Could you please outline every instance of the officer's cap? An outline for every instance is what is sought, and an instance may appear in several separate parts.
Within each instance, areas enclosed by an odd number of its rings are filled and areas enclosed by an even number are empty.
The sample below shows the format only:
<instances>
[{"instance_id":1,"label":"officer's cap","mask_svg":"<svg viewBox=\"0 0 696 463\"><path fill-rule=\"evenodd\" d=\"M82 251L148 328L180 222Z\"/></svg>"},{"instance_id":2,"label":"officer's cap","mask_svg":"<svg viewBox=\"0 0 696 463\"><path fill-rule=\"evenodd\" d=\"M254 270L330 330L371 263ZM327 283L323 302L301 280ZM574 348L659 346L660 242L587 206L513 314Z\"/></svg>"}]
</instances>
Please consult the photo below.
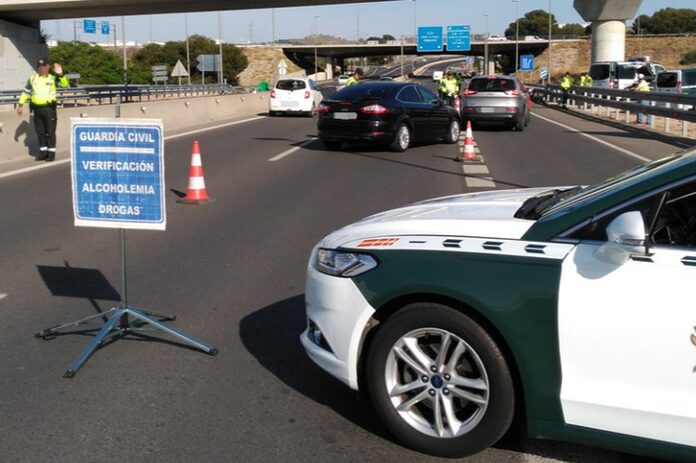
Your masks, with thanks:
<instances>
[{"instance_id":1,"label":"officer's cap","mask_svg":"<svg viewBox=\"0 0 696 463\"><path fill-rule=\"evenodd\" d=\"M48 60L44 58L40 58L37 63L37 67L46 66L48 66Z\"/></svg>"}]
</instances>

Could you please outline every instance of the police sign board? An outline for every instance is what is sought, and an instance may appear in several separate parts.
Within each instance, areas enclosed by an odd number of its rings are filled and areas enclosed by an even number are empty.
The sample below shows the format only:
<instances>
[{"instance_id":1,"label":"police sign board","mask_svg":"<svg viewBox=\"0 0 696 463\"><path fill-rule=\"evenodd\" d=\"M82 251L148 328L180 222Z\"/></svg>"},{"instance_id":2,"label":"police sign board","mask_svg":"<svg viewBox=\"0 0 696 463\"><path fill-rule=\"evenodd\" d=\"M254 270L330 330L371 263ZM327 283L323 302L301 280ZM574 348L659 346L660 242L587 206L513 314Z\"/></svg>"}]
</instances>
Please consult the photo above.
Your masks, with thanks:
<instances>
[{"instance_id":1,"label":"police sign board","mask_svg":"<svg viewBox=\"0 0 696 463\"><path fill-rule=\"evenodd\" d=\"M470 51L470 25L458 25L456 26L447 26L447 51Z\"/></svg>"},{"instance_id":2,"label":"police sign board","mask_svg":"<svg viewBox=\"0 0 696 463\"><path fill-rule=\"evenodd\" d=\"M435 26L433 27L418 27L418 52L439 52L443 51L443 32L441 26Z\"/></svg>"},{"instance_id":3,"label":"police sign board","mask_svg":"<svg viewBox=\"0 0 696 463\"><path fill-rule=\"evenodd\" d=\"M534 69L534 55L522 55L518 58L520 59L519 68L520 71L533 71Z\"/></svg>"},{"instance_id":4,"label":"police sign board","mask_svg":"<svg viewBox=\"0 0 696 463\"><path fill-rule=\"evenodd\" d=\"M71 123L72 187L75 226L82 226L110 228L164 230L166 226L163 127L162 120L142 119L72 118Z\"/></svg>"}]
</instances>

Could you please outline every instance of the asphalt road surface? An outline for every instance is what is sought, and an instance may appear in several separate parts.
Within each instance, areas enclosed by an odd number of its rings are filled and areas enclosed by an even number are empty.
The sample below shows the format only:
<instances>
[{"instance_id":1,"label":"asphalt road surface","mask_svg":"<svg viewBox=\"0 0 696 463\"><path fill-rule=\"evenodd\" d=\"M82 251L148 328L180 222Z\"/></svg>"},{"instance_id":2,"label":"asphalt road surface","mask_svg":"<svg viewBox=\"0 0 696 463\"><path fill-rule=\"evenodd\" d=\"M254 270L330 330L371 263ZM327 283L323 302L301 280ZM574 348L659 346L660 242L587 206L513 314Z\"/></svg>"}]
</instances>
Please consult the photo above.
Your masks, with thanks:
<instances>
[{"instance_id":1,"label":"asphalt road surface","mask_svg":"<svg viewBox=\"0 0 696 463\"><path fill-rule=\"evenodd\" d=\"M97 313L118 304L121 285L118 230L73 227L69 166L65 164L0 179L0 203L3 245L0 249L0 459L7 462L146 461L191 462L256 461L260 462L329 461L420 462L441 461L403 448L380 424L368 402L314 366L303 353L298 337L304 326L303 288L305 267L312 246L328 232L372 213L427 198L481 190L470 185L482 177L496 188L594 183L640 163L678 150L678 146L544 108L535 108L536 115L524 133L483 126L474 134L489 173L466 174L454 159L457 145L421 145L401 154L364 146L351 147L342 152L326 152L316 137L315 120L296 117L266 118L166 141L167 231L128 231L127 235L129 302L135 307L178 315L173 324L220 349L215 358L172 342L141 337L118 340L99 349L73 380L61 378L65 368L92 338L94 331L61 336L48 341L33 338L34 333L47 326ZM652 461L572 444L534 440L514 432L495 447L467 462L549 462L596 463ZM200 140L207 192L215 201L202 206L176 204L177 192L186 191L192 140Z\"/></svg>"}]
</instances>

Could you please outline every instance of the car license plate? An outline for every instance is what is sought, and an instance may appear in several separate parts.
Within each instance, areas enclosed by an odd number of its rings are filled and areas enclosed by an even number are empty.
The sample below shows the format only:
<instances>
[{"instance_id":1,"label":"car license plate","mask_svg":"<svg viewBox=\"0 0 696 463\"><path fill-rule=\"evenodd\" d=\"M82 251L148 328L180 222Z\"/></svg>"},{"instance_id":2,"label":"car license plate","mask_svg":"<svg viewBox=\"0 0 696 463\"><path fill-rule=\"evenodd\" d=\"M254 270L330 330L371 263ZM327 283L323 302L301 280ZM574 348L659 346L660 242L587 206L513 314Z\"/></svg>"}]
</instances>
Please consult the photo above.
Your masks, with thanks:
<instances>
[{"instance_id":1,"label":"car license plate","mask_svg":"<svg viewBox=\"0 0 696 463\"><path fill-rule=\"evenodd\" d=\"M489 107L481 107L480 109L479 107L479 112L484 113L491 113L495 112L495 108Z\"/></svg>"},{"instance_id":2,"label":"car license plate","mask_svg":"<svg viewBox=\"0 0 696 463\"><path fill-rule=\"evenodd\" d=\"M339 113L334 113L334 119L345 120L352 120L357 119L357 113L353 112L337 112Z\"/></svg>"}]
</instances>

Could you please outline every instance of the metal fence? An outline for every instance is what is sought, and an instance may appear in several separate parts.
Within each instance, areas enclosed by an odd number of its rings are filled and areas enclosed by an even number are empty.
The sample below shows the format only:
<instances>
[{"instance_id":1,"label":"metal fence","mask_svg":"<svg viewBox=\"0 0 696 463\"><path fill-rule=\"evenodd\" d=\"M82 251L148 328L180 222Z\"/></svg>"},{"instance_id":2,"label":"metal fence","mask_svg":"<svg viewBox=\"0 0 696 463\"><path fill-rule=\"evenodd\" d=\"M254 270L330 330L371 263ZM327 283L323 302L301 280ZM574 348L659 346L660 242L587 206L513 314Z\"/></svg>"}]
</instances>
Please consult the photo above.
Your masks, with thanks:
<instances>
[{"instance_id":1,"label":"metal fence","mask_svg":"<svg viewBox=\"0 0 696 463\"><path fill-rule=\"evenodd\" d=\"M682 136L688 137L688 122L696 122L696 96L688 96L669 93L647 92L593 88L574 86L569 90L568 101L570 105L594 112L601 108L605 110L606 115L614 117L617 121L621 120L622 112L626 123L630 122L631 115L640 113L646 115L660 116L665 118L665 132L670 130L670 119L682 120ZM563 91L559 85L549 85L542 87L534 87L532 91L535 99L560 102L563 98ZM652 128L656 125L654 117L651 123Z\"/></svg>"},{"instance_id":2,"label":"metal fence","mask_svg":"<svg viewBox=\"0 0 696 463\"><path fill-rule=\"evenodd\" d=\"M252 89L224 84L204 84L199 85L115 85L80 87L58 89L58 102L64 106L69 105L111 104L119 94L123 101L137 101L150 100L154 98L201 96L212 95L249 93ZM0 91L0 105L12 105L17 103L23 90L10 90L8 91Z\"/></svg>"}]
</instances>

